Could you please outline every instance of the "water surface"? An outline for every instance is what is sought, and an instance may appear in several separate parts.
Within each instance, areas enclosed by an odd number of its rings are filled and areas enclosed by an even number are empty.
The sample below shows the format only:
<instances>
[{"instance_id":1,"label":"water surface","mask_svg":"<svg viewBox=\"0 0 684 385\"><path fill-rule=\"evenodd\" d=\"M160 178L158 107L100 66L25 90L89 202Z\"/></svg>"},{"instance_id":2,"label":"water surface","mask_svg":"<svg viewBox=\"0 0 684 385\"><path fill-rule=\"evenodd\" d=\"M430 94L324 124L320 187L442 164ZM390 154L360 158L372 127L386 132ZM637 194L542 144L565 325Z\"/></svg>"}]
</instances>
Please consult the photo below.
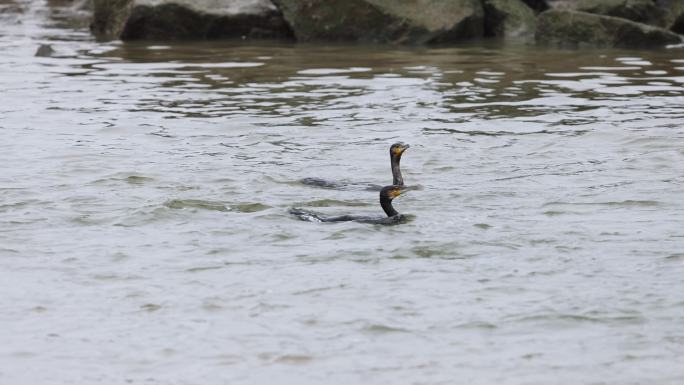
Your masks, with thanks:
<instances>
[{"instance_id":1,"label":"water surface","mask_svg":"<svg viewBox=\"0 0 684 385\"><path fill-rule=\"evenodd\" d=\"M179 43L158 42L95 44L84 28L64 29L60 13L38 2L0 2L0 248L0 382L10 384L71 383L222 384L681 384L684 379L684 215L684 56L681 50L631 51L561 51L487 45L423 48L303 45L253 42ZM349 183L390 184L388 145L399 140L412 144L402 162L406 183L420 187L394 202L398 211L414 216L408 224L388 227L353 223L331 224L298 221L287 213L294 206L329 214L382 214L375 193L361 188L319 189L298 182L304 177L321 177ZM33 57L37 47L47 42L56 50L54 57Z\"/></svg>"}]
</instances>

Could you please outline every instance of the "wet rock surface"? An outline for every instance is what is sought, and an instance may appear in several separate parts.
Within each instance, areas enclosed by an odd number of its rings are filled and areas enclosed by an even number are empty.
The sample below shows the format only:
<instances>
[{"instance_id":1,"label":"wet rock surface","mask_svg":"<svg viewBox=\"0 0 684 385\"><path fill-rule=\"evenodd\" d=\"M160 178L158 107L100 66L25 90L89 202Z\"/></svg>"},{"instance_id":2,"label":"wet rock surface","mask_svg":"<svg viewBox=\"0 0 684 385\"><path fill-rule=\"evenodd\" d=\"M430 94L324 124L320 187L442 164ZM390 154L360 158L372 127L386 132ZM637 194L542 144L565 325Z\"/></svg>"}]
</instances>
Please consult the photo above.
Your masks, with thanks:
<instances>
[{"instance_id":1,"label":"wet rock surface","mask_svg":"<svg viewBox=\"0 0 684 385\"><path fill-rule=\"evenodd\" d=\"M629 48L658 47L679 43L679 38L662 30L646 28L645 24L684 33L684 1L666 0L421 0L405 1L383 0L88 0L49 0L61 4L86 4L94 2L91 29L98 40L189 40L241 38L292 39L302 42L349 42L414 45L435 43L448 44L485 37L525 42L536 40L540 43L566 47L620 47ZM576 12L571 14L547 13L552 12ZM537 31L540 21L544 25Z\"/></svg>"},{"instance_id":2,"label":"wet rock surface","mask_svg":"<svg viewBox=\"0 0 684 385\"><path fill-rule=\"evenodd\" d=\"M481 36L483 32L484 12L480 0L423 0L411 2L399 2L388 0L275 0L299 41L350 41L380 43L416 44L439 42L451 42Z\"/></svg>"},{"instance_id":3,"label":"wet rock surface","mask_svg":"<svg viewBox=\"0 0 684 385\"><path fill-rule=\"evenodd\" d=\"M680 34L684 34L684 1L678 0L661 0L662 6L664 10L663 22L665 27L675 32Z\"/></svg>"},{"instance_id":4,"label":"wet rock surface","mask_svg":"<svg viewBox=\"0 0 684 385\"><path fill-rule=\"evenodd\" d=\"M679 34L684 34L684 13L677 18L675 19L670 28L673 32L675 32Z\"/></svg>"},{"instance_id":5,"label":"wet rock surface","mask_svg":"<svg viewBox=\"0 0 684 385\"><path fill-rule=\"evenodd\" d=\"M536 28L536 16L533 10L521 0L484 0L484 7L486 16L485 23L485 34L488 36L500 37L508 39L512 39L531 40L534 36Z\"/></svg>"},{"instance_id":6,"label":"wet rock surface","mask_svg":"<svg viewBox=\"0 0 684 385\"><path fill-rule=\"evenodd\" d=\"M644 48L661 47L671 44L678 44L682 42L680 36L667 30L611 16L605 16L582 12L563 10L549 10L539 15L536 41L540 44L571 48L611 47L622 48Z\"/></svg>"},{"instance_id":7,"label":"wet rock surface","mask_svg":"<svg viewBox=\"0 0 684 385\"><path fill-rule=\"evenodd\" d=\"M522 1L537 13L547 10L549 7L546 1L544 0L524 0Z\"/></svg>"},{"instance_id":8,"label":"wet rock surface","mask_svg":"<svg viewBox=\"0 0 684 385\"><path fill-rule=\"evenodd\" d=\"M548 0L548 4L551 9L564 10L572 10L622 18L647 24L665 28L680 34L684 33L684 1L680 0Z\"/></svg>"},{"instance_id":9,"label":"wet rock surface","mask_svg":"<svg viewBox=\"0 0 684 385\"><path fill-rule=\"evenodd\" d=\"M96 1L93 30L97 36L104 40L120 38L124 40L149 39L163 40L241 38L291 38L292 34L277 8L268 0L205 0L201 1L181 0L138 0Z\"/></svg>"},{"instance_id":10,"label":"wet rock surface","mask_svg":"<svg viewBox=\"0 0 684 385\"><path fill-rule=\"evenodd\" d=\"M98 40L103 41L118 39L120 36L130 15L133 4L133 0L94 0L93 7L93 20L90 27L93 34Z\"/></svg>"},{"instance_id":11,"label":"wet rock surface","mask_svg":"<svg viewBox=\"0 0 684 385\"><path fill-rule=\"evenodd\" d=\"M558 0L549 2L552 9L567 10L572 10L608 16L613 16L648 24L662 26L665 10L655 0Z\"/></svg>"},{"instance_id":12,"label":"wet rock surface","mask_svg":"<svg viewBox=\"0 0 684 385\"><path fill-rule=\"evenodd\" d=\"M37 50L35 54L36 57L51 57L55 52L51 45L47 44L41 44Z\"/></svg>"}]
</instances>

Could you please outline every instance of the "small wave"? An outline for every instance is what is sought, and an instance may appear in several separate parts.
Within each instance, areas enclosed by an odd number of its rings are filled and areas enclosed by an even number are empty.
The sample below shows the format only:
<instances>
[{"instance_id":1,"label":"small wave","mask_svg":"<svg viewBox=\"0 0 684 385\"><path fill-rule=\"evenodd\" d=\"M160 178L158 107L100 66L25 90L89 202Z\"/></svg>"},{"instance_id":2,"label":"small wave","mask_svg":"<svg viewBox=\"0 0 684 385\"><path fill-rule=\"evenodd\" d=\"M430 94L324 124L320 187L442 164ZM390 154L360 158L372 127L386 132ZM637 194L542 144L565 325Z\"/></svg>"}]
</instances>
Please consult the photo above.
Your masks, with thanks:
<instances>
[{"instance_id":1,"label":"small wave","mask_svg":"<svg viewBox=\"0 0 684 385\"><path fill-rule=\"evenodd\" d=\"M572 314L563 313L559 314L544 314L528 316L519 318L517 321L522 322L567 322L579 324L584 323L609 324L613 324L617 323L622 324L639 324L644 322L644 318L640 314L628 315L614 315L614 316L603 314Z\"/></svg>"},{"instance_id":2,"label":"small wave","mask_svg":"<svg viewBox=\"0 0 684 385\"><path fill-rule=\"evenodd\" d=\"M291 364L305 364L313 360L313 357L308 355L292 354L286 354L276 358L275 361L280 363Z\"/></svg>"},{"instance_id":3,"label":"small wave","mask_svg":"<svg viewBox=\"0 0 684 385\"><path fill-rule=\"evenodd\" d=\"M661 206L664 204L658 201L644 200L625 200L623 201L592 202L564 202L558 201L545 203L542 207L555 206L562 206L566 205L571 206L603 206L626 207L654 207Z\"/></svg>"},{"instance_id":4,"label":"small wave","mask_svg":"<svg viewBox=\"0 0 684 385\"><path fill-rule=\"evenodd\" d=\"M454 259L458 259L454 250L454 249L449 248L422 246L411 247L410 251L417 256L421 258L437 258Z\"/></svg>"},{"instance_id":5,"label":"small wave","mask_svg":"<svg viewBox=\"0 0 684 385\"><path fill-rule=\"evenodd\" d=\"M154 312L161 309L162 307L162 306L158 304L149 303L141 306L140 305L140 309L149 312Z\"/></svg>"},{"instance_id":6,"label":"small wave","mask_svg":"<svg viewBox=\"0 0 684 385\"><path fill-rule=\"evenodd\" d=\"M258 203L246 203L234 205L230 206L232 210L242 213L250 213L262 211L271 208L271 206L266 205L256 202Z\"/></svg>"},{"instance_id":7,"label":"small wave","mask_svg":"<svg viewBox=\"0 0 684 385\"><path fill-rule=\"evenodd\" d=\"M679 262L680 261L684 261L684 253L675 253L677 254L672 254L664 258L668 261L675 262L675 261Z\"/></svg>"},{"instance_id":8,"label":"small wave","mask_svg":"<svg viewBox=\"0 0 684 385\"><path fill-rule=\"evenodd\" d=\"M471 136L489 136L493 137L510 136L542 135L578 136L585 134L588 130L551 130L523 131L519 132L498 130L499 131L468 130L463 130L447 128L425 128L422 130L428 134L437 134L441 133L450 134L459 134ZM585 120L574 122L574 125L578 125L592 123ZM571 123L569 121L565 123Z\"/></svg>"},{"instance_id":9,"label":"small wave","mask_svg":"<svg viewBox=\"0 0 684 385\"><path fill-rule=\"evenodd\" d=\"M341 190L355 190L378 191L382 190L382 186L376 184L364 182L352 182L336 181L315 177L308 177L299 180L295 183L310 187L314 187L326 189Z\"/></svg>"},{"instance_id":10,"label":"small wave","mask_svg":"<svg viewBox=\"0 0 684 385\"><path fill-rule=\"evenodd\" d=\"M227 206L220 202L202 200L190 199L174 199L168 201L164 203L164 207L165 206L172 209L184 209L189 208L209 210L219 211L226 212L231 210Z\"/></svg>"},{"instance_id":11,"label":"small wave","mask_svg":"<svg viewBox=\"0 0 684 385\"><path fill-rule=\"evenodd\" d=\"M496 325L488 322L482 321L468 321L470 322L463 323L456 326L459 329L483 329L490 330L495 329L498 327Z\"/></svg>"},{"instance_id":12,"label":"small wave","mask_svg":"<svg viewBox=\"0 0 684 385\"><path fill-rule=\"evenodd\" d=\"M15 202L14 203L0 204L0 212L3 212L15 209L18 209L41 203L48 203L35 199L31 199L31 200Z\"/></svg>"},{"instance_id":13,"label":"small wave","mask_svg":"<svg viewBox=\"0 0 684 385\"><path fill-rule=\"evenodd\" d=\"M371 324L363 327L362 331L367 333L374 334L399 333L410 333L411 331L407 329L380 324Z\"/></svg>"},{"instance_id":14,"label":"small wave","mask_svg":"<svg viewBox=\"0 0 684 385\"><path fill-rule=\"evenodd\" d=\"M364 202L352 201L343 200L327 199L320 199L322 200L317 200L302 202L298 202L297 205L305 205L311 207L334 207L338 206L351 207L358 207L369 206L369 204Z\"/></svg>"},{"instance_id":15,"label":"small wave","mask_svg":"<svg viewBox=\"0 0 684 385\"><path fill-rule=\"evenodd\" d=\"M148 183L155 181L155 179L151 177L140 175L124 173L117 173L110 176L92 181L90 184L95 185L107 184L112 181L123 182L134 185L140 185Z\"/></svg>"},{"instance_id":16,"label":"small wave","mask_svg":"<svg viewBox=\"0 0 684 385\"><path fill-rule=\"evenodd\" d=\"M202 267L197 267L189 268L185 269L185 272L189 272L191 273L205 271L211 270L215 270L223 268L225 266L200 266Z\"/></svg>"},{"instance_id":17,"label":"small wave","mask_svg":"<svg viewBox=\"0 0 684 385\"><path fill-rule=\"evenodd\" d=\"M130 184L143 184L154 181L154 179L150 177L148 177L137 175L131 175L127 177L126 176L125 181Z\"/></svg>"}]
</instances>

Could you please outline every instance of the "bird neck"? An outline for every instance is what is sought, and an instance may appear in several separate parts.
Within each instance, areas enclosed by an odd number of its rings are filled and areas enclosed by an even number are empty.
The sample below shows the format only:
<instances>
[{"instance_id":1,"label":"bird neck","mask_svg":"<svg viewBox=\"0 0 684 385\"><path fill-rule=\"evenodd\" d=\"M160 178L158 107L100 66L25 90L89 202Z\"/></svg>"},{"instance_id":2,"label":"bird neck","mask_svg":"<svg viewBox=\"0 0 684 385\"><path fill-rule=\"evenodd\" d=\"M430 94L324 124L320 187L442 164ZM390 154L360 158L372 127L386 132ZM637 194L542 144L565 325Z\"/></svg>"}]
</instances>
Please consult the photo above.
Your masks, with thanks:
<instances>
[{"instance_id":1,"label":"bird neck","mask_svg":"<svg viewBox=\"0 0 684 385\"><path fill-rule=\"evenodd\" d=\"M380 203L382 208L389 218L390 217L400 214L393 208L391 201L392 203L392 200L382 195L380 197Z\"/></svg>"},{"instance_id":2,"label":"bird neck","mask_svg":"<svg viewBox=\"0 0 684 385\"><path fill-rule=\"evenodd\" d=\"M397 156L395 155L391 155L391 166L393 177L393 185L402 185L404 184L403 179L400 168L400 165L401 155Z\"/></svg>"}]
</instances>

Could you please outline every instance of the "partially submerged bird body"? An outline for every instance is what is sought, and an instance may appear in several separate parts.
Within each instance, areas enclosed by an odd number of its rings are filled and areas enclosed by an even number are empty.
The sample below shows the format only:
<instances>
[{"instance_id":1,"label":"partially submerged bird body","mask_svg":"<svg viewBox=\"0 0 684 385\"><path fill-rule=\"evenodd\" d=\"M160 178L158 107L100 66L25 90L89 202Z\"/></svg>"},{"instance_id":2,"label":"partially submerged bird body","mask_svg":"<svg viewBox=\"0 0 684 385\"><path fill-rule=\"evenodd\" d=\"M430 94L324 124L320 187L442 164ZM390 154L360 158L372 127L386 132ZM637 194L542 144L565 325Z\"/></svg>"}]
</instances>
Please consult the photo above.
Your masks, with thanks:
<instances>
[{"instance_id":1,"label":"partially submerged bird body","mask_svg":"<svg viewBox=\"0 0 684 385\"><path fill-rule=\"evenodd\" d=\"M296 216L300 219L305 221L314 222L354 222L368 224L389 225L393 225L403 223L406 221L406 216L400 214L392 217L377 217L363 216L347 215L328 217L323 216L319 214L300 209L290 209L291 214Z\"/></svg>"},{"instance_id":2,"label":"partially submerged bird body","mask_svg":"<svg viewBox=\"0 0 684 385\"><path fill-rule=\"evenodd\" d=\"M370 191L380 191L384 186L365 183L353 183L336 181L315 177L307 177L298 181L304 185L328 189L336 189L343 190L356 189L354 190L362 189ZM403 177L401 172L400 165L401 158L403 154L410 146L402 142L398 142L391 145L389 152L390 156L391 169L393 177L392 185L404 185Z\"/></svg>"},{"instance_id":3,"label":"partially submerged bird body","mask_svg":"<svg viewBox=\"0 0 684 385\"><path fill-rule=\"evenodd\" d=\"M313 212L297 208L291 208L290 213L302 220L312 222L347 222L351 221L361 223L373 224L390 225L402 223L406 221L406 217L395 210L392 204L392 200L401 195L407 189L403 186L397 185L392 185L382 188L379 195L380 199L380 204L387 217L378 217L351 215L331 216L326 216Z\"/></svg>"}]
</instances>

